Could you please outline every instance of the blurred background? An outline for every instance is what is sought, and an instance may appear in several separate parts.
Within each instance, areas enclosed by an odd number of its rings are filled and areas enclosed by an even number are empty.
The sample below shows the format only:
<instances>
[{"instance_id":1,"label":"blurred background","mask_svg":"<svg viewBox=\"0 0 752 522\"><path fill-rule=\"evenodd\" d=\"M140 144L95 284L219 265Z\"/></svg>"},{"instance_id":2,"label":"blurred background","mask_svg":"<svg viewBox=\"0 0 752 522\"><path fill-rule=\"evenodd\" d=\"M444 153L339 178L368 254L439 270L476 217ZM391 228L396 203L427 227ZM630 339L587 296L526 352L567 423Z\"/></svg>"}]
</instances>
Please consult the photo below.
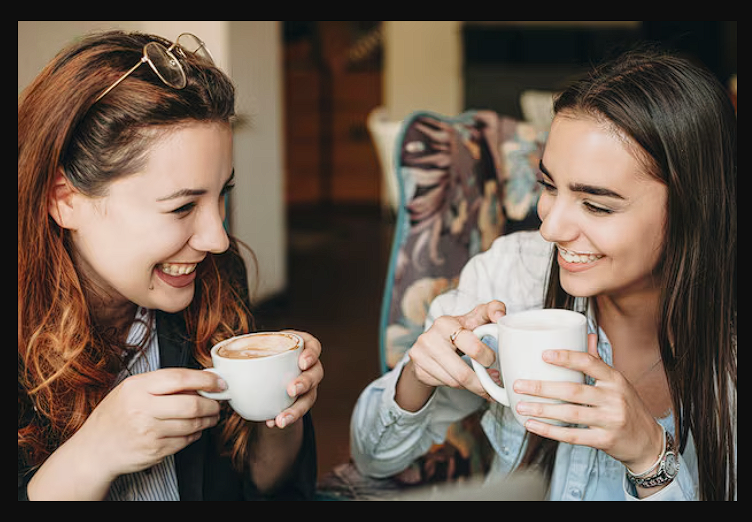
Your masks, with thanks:
<instances>
[{"instance_id":1,"label":"blurred background","mask_svg":"<svg viewBox=\"0 0 752 522\"><path fill-rule=\"evenodd\" d=\"M391 174L390 145L402 119L415 110L430 110L452 116L468 109L489 109L520 120L547 120L551 94L598 62L644 41L654 42L704 63L736 96L737 21L173 21L18 21L18 95L62 46L87 33L115 28L158 34L171 39L183 32L193 32L205 41L219 64L235 81L238 93L235 156L237 184L231 203L230 230L253 249L258 261L258 280L252 281L259 329L294 328L309 331L323 341L325 376L314 411L319 447L319 471L321 476L349 458L349 415L360 391L380 373L378 346L379 313L394 227L396 194ZM544 93L541 104L535 93Z\"/></svg>"}]
</instances>

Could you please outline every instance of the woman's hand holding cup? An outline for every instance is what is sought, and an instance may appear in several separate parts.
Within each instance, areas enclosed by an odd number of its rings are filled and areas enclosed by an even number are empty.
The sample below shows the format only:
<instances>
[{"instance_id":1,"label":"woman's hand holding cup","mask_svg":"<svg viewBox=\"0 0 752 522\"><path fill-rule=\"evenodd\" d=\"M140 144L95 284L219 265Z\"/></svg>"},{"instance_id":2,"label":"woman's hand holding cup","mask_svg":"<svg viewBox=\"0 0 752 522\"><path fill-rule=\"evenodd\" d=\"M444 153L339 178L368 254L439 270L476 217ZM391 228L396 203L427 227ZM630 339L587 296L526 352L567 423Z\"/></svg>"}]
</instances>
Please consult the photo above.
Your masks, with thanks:
<instances>
[{"instance_id":1,"label":"woman's hand holding cup","mask_svg":"<svg viewBox=\"0 0 752 522\"><path fill-rule=\"evenodd\" d=\"M446 386L465 389L485 398L489 397L472 368L460 358L463 354L490 366L495 360L494 352L479 340L471 331L482 325L495 322L506 314L505 304L499 301L493 301L478 306L465 315L453 317L449 316L439 317L427 331L420 336L409 352L410 360L404 370L397 387L397 403L409 411L417 411L426 402L437 386Z\"/></svg>"}]
</instances>

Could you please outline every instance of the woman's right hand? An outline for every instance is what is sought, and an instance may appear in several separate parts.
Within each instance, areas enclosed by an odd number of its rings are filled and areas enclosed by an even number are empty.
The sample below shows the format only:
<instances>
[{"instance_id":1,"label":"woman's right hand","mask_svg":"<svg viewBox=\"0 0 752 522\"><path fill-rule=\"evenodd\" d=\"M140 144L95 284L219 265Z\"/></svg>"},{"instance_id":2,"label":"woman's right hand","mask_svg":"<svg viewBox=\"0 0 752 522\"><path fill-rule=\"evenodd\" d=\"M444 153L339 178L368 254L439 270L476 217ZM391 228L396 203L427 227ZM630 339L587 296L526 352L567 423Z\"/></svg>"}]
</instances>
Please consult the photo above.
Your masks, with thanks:
<instances>
[{"instance_id":1,"label":"woman's right hand","mask_svg":"<svg viewBox=\"0 0 752 522\"><path fill-rule=\"evenodd\" d=\"M29 495L31 499L39 498L100 499L106 496L112 481L119 476L150 468L199 439L203 430L215 426L219 419L220 406L218 402L200 396L195 391L220 392L226 387L219 377L210 372L180 368L171 368L137 375L127 378L110 392L93 411L80 430L56 451L39 470L29 485Z\"/></svg>"},{"instance_id":2,"label":"woman's right hand","mask_svg":"<svg viewBox=\"0 0 752 522\"><path fill-rule=\"evenodd\" d=\"M429 329L420 336L408 353L410 360L404 368L397 385L396 401L406 411L417 411L426 404L436 386L447 386L460 389L466 389L484 398L489 398L472 368L460 358L464 353L485 366L490 366L495 360L495 353L479 340L471 331L482 325L495 322L506 313L505 304L499 301L492 301L477 307L467 314L455 317L449 316L439 317Z\"/></svg>"},{"instance_id":3,"label":"woman's right hand","mask_svg":"<svg viewBox=\"0 0 752 522\"><path fill-rule=\"evenodd\" d=\"M81 430L82 434L93 437L92 444L97 444L102 464L106 462L114 476L140 471L153 466L199 439L203 430L215 426L219 419L220 406L218 402L198 395L196 391L218 392L224 390L225 386L219 377L210 372L178 368L154 371L129 377L109 393L93 412Z\"/></svg>"}]
</instances>

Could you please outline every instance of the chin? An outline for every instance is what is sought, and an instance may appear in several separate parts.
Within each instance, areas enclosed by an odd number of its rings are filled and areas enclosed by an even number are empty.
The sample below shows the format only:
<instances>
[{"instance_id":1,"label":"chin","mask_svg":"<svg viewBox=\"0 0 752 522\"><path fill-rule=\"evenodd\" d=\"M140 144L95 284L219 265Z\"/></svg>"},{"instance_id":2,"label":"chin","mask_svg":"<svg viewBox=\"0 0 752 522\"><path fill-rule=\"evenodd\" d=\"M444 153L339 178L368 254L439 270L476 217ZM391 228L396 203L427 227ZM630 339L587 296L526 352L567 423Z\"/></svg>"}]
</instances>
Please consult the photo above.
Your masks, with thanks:
<instances>
[{"instance_id":1,"label":"chin","mask_svg":"<svg viewBox=\"0 0 752 522\"><path fill-rule=\"evenodd\" d=\"M159 310L168 313L176 313L181 312L189 306L193 300L195 292L192 286L190 289L183 289L180 293L185 294L180 296L174 295L164 295L154 299L151 308Z\"/></svg>"},{"instance_id":2,"label":"chin","mask_svg":"<svg viewBox=\"0 0 752 522\"><path fill-rule=\"evenodd\" d=\"M566 273L565 271L560 269L560 284L566 293L574 297L585 298L593 297L601 293L601 286L597 284L597 282L582 275Z\"/></svg>"}]
</instances>

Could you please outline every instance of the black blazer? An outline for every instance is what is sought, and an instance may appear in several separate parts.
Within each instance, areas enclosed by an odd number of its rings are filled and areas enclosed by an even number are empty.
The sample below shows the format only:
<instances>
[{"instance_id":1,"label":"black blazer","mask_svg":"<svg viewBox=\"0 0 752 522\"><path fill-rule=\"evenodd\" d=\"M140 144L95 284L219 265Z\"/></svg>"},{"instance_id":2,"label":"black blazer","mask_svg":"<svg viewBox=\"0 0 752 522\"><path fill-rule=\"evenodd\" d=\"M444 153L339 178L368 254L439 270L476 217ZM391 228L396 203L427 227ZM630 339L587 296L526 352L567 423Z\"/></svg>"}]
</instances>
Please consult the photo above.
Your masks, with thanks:
<instances>
[{"instance_id":1,"label":"black blazer","mask_svg":"<svg viewBox=\"0 0 752 522\"><path fill-rule=\"evenodd\" d=\"M269 496L262 496L249 478L240 476L232 467L228 458L219 455L215 437L216 429L206 430L201 438L197 442L177 453L175 457L179 490L181 500L304 500L314 498L317 468L315 438L310 412L303 418L304 426L304 438L299 456L287 480L279 489ZM184 334L186 330L182 314L173 315L157 312L157 326L161 363L162 368L175 367L200 368L191 355L191 347Z\"/></svg>"},{"instance_id":2,"label":"black blazer","mask_svg":"<svg viewBox=\"0 0 752 522\"><path fill-rule=\"evenodd\" d=\"M249 478L236 472L231 465L229 458L222 456L218 450L216 429L206 430L198 441L178 452L175 458L180 500L305 500L314 498L317 469L315 439L311 417L308 413L304 418L304 438L300 453L286 481L271 495L262 495ZM161 364L162 368L175 367L200 368L198 364L191 355L192 351L182 314L169 314L157 311L157 330ZM18 477L18 500L28 500L27 486L36 471L26 466L19 454Z\"/></svg>"}]
</instances>

